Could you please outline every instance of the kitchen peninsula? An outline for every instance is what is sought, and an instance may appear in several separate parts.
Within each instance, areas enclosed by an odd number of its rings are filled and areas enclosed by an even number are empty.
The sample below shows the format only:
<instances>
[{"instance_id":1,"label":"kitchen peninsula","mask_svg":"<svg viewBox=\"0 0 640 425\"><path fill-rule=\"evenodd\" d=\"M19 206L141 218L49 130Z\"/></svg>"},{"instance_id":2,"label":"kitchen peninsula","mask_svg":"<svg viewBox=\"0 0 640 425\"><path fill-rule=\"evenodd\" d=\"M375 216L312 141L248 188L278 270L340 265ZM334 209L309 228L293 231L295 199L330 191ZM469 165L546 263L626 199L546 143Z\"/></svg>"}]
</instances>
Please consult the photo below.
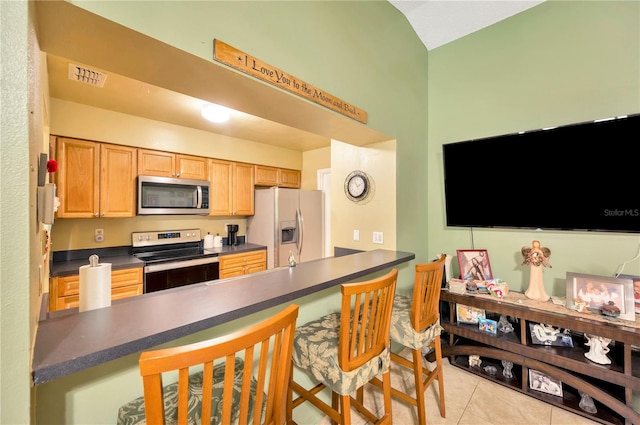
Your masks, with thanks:
<instances>
[{"instance_id":1,"label":"kitchen peninsula","mask_svg":"<svg viewBox=\"0 0 640 425\"><path fill-rule=\"evenodd\" d=\"M337 257L332 257L301 263L294 267L284 267L237 277L191 285L119 300L109 307L78 313L72 312L40 320L36 335L32 367L33 382L36 386L170 341L327 289L416 259L413 253L378 249ZM166 313L170 307L171 314Z\"/></svg>"}]
</instances>

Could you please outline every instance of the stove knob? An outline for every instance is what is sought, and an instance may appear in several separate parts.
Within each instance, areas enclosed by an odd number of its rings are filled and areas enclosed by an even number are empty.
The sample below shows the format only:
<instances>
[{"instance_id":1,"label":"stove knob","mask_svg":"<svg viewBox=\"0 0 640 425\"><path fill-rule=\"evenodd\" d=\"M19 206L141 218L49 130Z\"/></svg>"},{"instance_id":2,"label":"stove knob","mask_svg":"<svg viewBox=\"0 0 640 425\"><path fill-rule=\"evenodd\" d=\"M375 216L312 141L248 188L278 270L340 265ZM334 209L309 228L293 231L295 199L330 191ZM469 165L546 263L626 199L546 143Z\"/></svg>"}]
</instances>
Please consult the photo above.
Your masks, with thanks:
<instances>
[{"instance_id":1,"label":"stove knob","mask_svg":"<svg viewBox=\"0 0 640 425\"><path fill-rule=\"evenodd\" d=\"M145 238L148 242L151 238L148 234Z\"/></svg>"},{"instance_id":2,"label":"stove knob","mask_svg":"<svg viewBox=\"0 0 640 425\"><path fill-rule=\"evenodd\" d=\"M139 235L138 237L138 241L142 241L143 237L142 239L142 236Z\"/></svg>"}]
</instances>

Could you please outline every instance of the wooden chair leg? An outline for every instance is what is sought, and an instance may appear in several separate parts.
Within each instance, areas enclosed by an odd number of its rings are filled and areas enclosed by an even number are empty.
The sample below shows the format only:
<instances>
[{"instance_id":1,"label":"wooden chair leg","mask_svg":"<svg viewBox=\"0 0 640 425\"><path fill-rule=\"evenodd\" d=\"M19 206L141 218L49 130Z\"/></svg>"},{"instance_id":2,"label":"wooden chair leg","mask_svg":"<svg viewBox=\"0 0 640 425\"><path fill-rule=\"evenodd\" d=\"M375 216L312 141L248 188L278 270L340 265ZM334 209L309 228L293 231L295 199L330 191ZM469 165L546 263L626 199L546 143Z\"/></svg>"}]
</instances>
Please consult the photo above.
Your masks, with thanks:
<instances>
[{"instance_id":1,"label":"wooden chair leg","mask_svg":"<svg viewBox=\"0 0 640 425\"><path fill-rule=\"evenodd\" d=\"M383 386L384 408L384 412L387 420L383 423L392 423L392 399L391 395L392 391L391 382L391 374L390 369L382 375Z\"/></svg>"},{"instance_id":2,"label":"wooden chair leg","mask_svg":"<svg viewBox=\"0 0 640 425\"><path fill-rule=\"evenodd\" d=\"M416 393L416 404L418 415L418 424L422 425L426 425L426 412L424 390L425 392L424 380L423 367L422 354L421 350L415 349L412 350L413 362L413 368Z\"/></svg>"},{"instance_id":3,"label":"wooden chair leg","mask_svg":"<svg viewBox=\"0 0 640 425\"><path fill-rule=\"evenodd\" d=\"M440 340L440 336L437 336L434 341L434 348L436 356L436 366L438 370L438 375L436 379L438 380L439 388L440 413L442 418L446 418L445 402L444 383L441 347Z\"/></svg>"},{"instance_id":4,"label":"wooden chair leg","mask_svg":"<svg viewBox=\"0 0 640 425\"><path fill-rule=\"evenodd\" d=\"M341 407L340 405L340 414L342 425L351 425L351 395L339 395Z\"/></svg>"}]
</instances>

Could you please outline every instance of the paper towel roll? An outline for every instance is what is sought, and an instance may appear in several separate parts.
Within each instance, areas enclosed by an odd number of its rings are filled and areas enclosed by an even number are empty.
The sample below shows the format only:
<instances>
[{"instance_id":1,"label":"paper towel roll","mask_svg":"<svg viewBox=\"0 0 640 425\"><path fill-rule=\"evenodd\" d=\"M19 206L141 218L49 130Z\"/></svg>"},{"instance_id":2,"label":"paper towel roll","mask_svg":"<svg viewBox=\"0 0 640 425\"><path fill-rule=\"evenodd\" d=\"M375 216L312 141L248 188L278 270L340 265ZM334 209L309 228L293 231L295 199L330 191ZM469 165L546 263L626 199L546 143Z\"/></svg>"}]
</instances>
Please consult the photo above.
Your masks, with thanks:
<instances>
[{"instance_id":1,"label":"paper towel roll","mask_svg":"<svg viewBox=\"0 0 640 425\"><path fill-rule=\"evenodd\" d=\"M102 263L94 266L90 265L81 266L79 269L79 311L82 312L94 309L111 306L111 263Z\"/></svg>"}]
</instances>

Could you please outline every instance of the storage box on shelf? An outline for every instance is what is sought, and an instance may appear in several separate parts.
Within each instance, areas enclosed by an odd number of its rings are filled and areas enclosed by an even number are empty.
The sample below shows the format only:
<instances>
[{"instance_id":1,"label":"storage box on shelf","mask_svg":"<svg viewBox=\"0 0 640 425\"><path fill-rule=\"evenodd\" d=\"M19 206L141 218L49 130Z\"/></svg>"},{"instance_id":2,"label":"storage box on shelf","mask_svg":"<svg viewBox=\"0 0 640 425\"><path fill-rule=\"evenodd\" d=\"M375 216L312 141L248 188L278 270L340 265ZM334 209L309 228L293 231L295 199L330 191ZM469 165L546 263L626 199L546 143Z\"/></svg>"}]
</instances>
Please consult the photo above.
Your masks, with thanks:
<instances>
[{"instance_id":1,"label":"storage box on shelf","mask_svg":"<svg viewBox=\"0 0 640 425\"><path fill-rule=\"evenodd\" d=\"M443 356L449 356L451 364L561 408L605 424L640 424L640 413L633 408L633 391L640 391L640 323L620 320L610 320L601 315L580 313L552 303L530 300L520 293L510 292L505 298L496 298L489 295L455 294L443 289L440 303L448 303L449 313L440 318L448 345L443 344ZM514 326L511 332L498 331L494 334L481 330L478 324L460 322L455 314L457 304L484 310L486 317L494 319L500 328L500 317ZM535 344L531 338L530 324L546 324L562 330L569 329L572 336L573 346ZM611 339L607 356L612 363L605 365L593 362L585 357L590 348L585 346L585 333ZM562 382L562 396L534 389L529 380L530 369ZM594 400L597 411L591 414L579 406L584 393Z\"/></svg>"}]
</instances>

